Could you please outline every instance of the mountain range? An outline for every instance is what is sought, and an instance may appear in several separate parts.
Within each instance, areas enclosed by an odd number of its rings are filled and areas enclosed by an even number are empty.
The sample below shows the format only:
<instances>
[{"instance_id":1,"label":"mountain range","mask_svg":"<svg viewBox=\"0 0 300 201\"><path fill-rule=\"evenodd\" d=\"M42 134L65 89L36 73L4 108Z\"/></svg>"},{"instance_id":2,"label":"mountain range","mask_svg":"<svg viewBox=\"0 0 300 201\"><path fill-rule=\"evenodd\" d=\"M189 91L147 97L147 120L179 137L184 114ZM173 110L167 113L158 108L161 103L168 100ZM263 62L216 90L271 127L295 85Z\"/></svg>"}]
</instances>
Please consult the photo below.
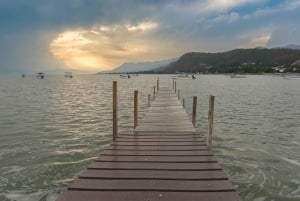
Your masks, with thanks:
<instances>
[{"instance_id":1,"label":"mountain range","mask_svg":"<svg viewBox=\"0 0 300 201\"><path fill-rule=\"evenodd\" d=\"M300 50L296 49L288 49L280 48L278 49L237 49L225 52L219 53L204 53L196 52L188 53L180 57L177 61L170 64L161 72L164 73L175 73L176 71L180 71L194 73L256 73L273 72L275 67L284 67L288 68L292 66L296 61L300 60Z\"/></svg>"},{"instance_id":2,"label":"mountain range","mask_svg":"<svg viewBox=\"0 0 300 201\"><path fill-rule=\"evenodd\" d=\"M281 49L279 48L288 49L300 49L300 45L292 44L290 44L285 46L273 48L276 49Z\"/></svg>"},{"instance_id":3,"label":"mountain range","mask_svg":"<svg viewBox=\"0 0 300 201\"><path fill-rule=\"evenodd\" d=\"M251 73L274 72L274 67L286 68L290 71L289 67L294 69L300 62L300 45L290 44L289 45L267 49L269 48L260 47L249 49L237 49L229 51L216 53L191 52L185 54L178 58L160 61L150 62L125 63L111 71L99 72L102 73L130 73L137 72L160 73L174 73L178 71L184 72L197 73Z\"/></svg>"},{"instance_id":4,"label":"mountain range","mask_svg":"<svg viewBox=\"0 0 300 201\"><path fill-rule=\"evenodd\" d=\"M179 58L174 58L172 59L159 61L147 62L141 62L129 63L125 63L114 69L110 71L105 71L99 72L100 74L107 73L129 73L142 72L151 71L155 69L164 67L171 63L176 61Z\"/></svg>"}]
</instances>

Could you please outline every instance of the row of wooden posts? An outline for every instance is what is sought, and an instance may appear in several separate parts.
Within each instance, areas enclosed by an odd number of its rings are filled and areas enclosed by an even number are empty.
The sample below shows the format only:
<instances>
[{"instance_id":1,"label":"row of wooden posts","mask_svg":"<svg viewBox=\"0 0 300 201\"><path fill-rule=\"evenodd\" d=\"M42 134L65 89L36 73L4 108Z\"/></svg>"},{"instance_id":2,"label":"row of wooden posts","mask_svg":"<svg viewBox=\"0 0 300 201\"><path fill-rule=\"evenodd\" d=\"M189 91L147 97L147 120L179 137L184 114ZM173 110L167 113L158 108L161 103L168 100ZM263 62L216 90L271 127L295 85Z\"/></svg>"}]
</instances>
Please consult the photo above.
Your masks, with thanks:
<instances>
[{"instance_id":1,"label":"row of wooden posts","mask_svg":"<svg viewBox=\"0 0 300 201\"><path fill-rule=\"evenodd\" d=\"M208 127L207 144L209 148L211 148L212 142L213 121L214 113L214 105L215 97L210 95L209 100L208 123ZM114 142L117 138L118 129L117 116L117 81L113 81L113 140ZM136 89L134 92L134 130L138 125L138 92ZM197 96L193 96L192 122L194 127L196 127L196 121L197 101ZM153 101L155 98L155 94L158 93L159 87L159 79L157 79L157 86L153 86ZM176 88L176 80L173 79L173 88L174 92L178 94L178 98L180 101L180 90ZM150 93L149 95L148 93L148 107L150 107L151 97ZM183 97L182 102L184 109L185 107L185 100ZM157 91L156 93L156 89L157 87Z\"/></svg>"},{"instance_id":2,"label":"row of wooden posts","mask_svg":"<svg viewBox=\"0 0 300 201\"><path fill-rule=\"evenodd\" d=\"M208 146L211 150L212 142L213 122L214 116L214 108L215 96L210 95L209 98L209 103L208 120L208 126L207 143ZM196 119L197 101L197 96L193 96L193 101L192 118L192 122L194 126L195 128L196 126ZM179 88L177 91L176 81L177 80L173 79L173 89L175 93L177 93L179 101L180 99L180 92ZM183 97L182 102L182 104L185 109L185 100Z\"/></svg>"}]
</instances>

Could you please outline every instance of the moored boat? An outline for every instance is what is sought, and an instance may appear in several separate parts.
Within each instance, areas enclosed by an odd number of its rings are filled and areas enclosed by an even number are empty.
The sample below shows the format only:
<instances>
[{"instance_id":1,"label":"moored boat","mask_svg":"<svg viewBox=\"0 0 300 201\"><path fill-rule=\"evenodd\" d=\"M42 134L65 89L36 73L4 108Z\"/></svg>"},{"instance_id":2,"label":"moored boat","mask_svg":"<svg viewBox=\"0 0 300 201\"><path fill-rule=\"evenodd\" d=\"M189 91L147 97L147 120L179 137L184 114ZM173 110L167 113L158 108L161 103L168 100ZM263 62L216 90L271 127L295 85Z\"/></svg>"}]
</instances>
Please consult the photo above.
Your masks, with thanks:
<instances>
[{"instance_id":1,"label":"moored boat","mask_svg":"<svg viewBox=\"0 0 300 201\"><path fill-rule=\"evenodd\" d=\"M36 72L36 77L40 79L44 79L45 76L43 72L38 72L37 74Z\"/></svg>"},{"instance_id":2,"label":"moored boat","mask_svg":"<svg viewBox=\"0 0 300 201\"><path fill-rule=\"evenodd\" d=\"M234 74L229 76L231 77L229 78L246 78L246 76L242 75L238 75Z\"/></svg>"},{"instance_id":3,"label":"moored boat","mask_svg":"<svg viewBox=\"0 0 300 201\"><path fill-rule=\"evenodd\" d=\"M73 78L73 76L72 72L65 72L64 76L67 78Z\"/></svg>"}]
</instances>

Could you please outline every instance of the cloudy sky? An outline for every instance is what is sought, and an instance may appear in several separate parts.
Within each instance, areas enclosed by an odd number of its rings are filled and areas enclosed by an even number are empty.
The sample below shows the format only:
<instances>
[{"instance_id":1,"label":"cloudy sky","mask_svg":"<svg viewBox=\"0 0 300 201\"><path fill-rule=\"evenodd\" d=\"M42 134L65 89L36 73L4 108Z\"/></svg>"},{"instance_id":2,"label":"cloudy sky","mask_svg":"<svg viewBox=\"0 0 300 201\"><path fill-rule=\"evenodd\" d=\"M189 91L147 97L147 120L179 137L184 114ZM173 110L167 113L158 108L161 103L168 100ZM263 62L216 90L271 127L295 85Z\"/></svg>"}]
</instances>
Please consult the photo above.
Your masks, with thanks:
<instances>
[{"instance_id":1,"label":"cloudy sky","mask_svg":"<svg viewBox=\"0 0 300 201\"><path fill-rule=\"evenodd\" d=\"M212 52L217 52L240 48L251 48L259 46L272 47L281 46L289 44L300 44L300 0L148 0L0 0L0 74L23 73L33 73L37 71L42 71L51 73L67 71L86 73L91 73L114 68L125 62L153 61L174 58L191 51Z\"/></svg>"}]
</instances>

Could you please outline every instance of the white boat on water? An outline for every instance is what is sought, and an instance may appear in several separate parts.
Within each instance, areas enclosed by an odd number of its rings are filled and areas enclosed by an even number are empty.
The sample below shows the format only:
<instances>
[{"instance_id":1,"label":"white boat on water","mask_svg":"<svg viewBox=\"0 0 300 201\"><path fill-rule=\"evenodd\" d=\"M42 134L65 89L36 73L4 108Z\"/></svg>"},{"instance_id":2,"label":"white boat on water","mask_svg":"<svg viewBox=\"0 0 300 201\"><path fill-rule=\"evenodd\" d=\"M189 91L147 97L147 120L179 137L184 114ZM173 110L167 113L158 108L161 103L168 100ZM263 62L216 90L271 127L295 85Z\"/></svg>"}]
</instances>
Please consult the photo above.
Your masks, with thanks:
<instances>
[{"instance_id":1,"label":"white boat on water","mask_svg":"<svg viewBox=\"0 0 300 201\"><path fill-rule=\"evenodd\" d=\"M73 78L73 76L72 72L65 72L64 76L67 78Z\"/></svg>"},{"instance_id":2,"label":"white boat on water","mask_svg":"<svg viewBox=\"0 0 300 201\"><path fill-rule=\"evenodd\" d=\"M281 73L281 77L284 79L289 79L287 80L296 79L300 79L300 73Z\"/></svg>"},{"instance_id":3,"label":"white boat on water","mask_svg":"<svg viewBox=\"0 0 300 201\"><path fill-rule=\"evenodd\" d=\"M176 79L176 78L180 78L183 79L181 78L187 79L191 79L191 78L189 73L176 71L175 74L176 75L171 76Z\"/></svg>"},{"instance_id":4,"label":"white boat on water","mask_svg":"<svg viewBox=\"0 0 300 201\"><path fill-rule=\"evenodd\" d=\"M128 79L132 77L128 74L129 75L126 75L120 74L120 78L127 78Z\"/></svg>"},{"instance_id":5,"label":"white boat on water","mask_svg":"<svg viewBox=\"0 0 300 201\"><path fill-rule=\"evenodd\" d=\"M246 76L242 75L232 74L234 75L230 75L230 78L246 78Z\"/></svg>"},{"instance_id":6,"label":"white boat on water","mask_svg":"<svg viewBox=\"0 0 300 201\"><path fill-rule=\"evenodd\" d=\"M36 72L36 77L40 79L44 79L45 76L43 72L38 72L37 74Z\"/></svg>"}]
</instances>

